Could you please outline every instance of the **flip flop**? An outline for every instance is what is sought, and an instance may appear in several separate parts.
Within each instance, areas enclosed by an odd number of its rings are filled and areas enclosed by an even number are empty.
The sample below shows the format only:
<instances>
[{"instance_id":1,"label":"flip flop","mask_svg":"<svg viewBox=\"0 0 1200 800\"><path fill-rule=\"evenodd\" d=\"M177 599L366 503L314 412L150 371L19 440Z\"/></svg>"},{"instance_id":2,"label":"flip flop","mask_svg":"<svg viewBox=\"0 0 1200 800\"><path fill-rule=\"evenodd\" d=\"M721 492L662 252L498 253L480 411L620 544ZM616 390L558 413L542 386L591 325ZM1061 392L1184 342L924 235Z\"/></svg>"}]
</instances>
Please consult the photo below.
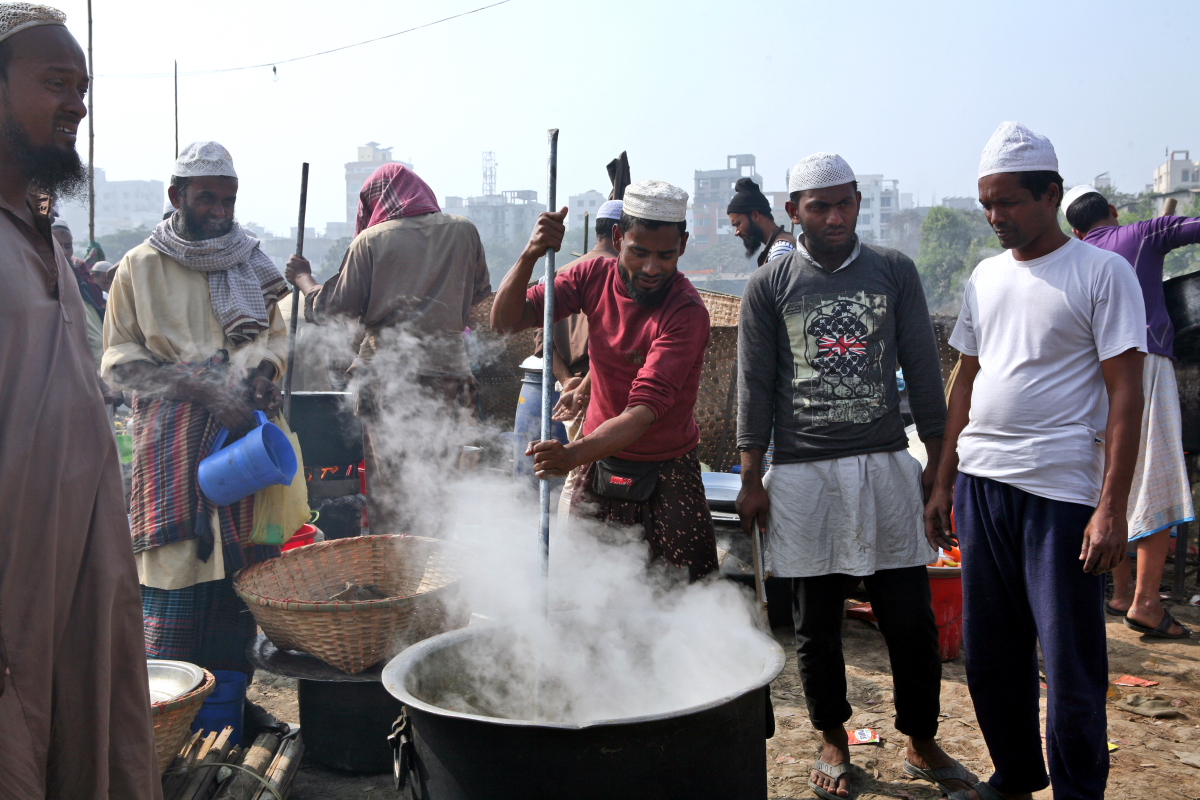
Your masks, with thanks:
<instances>
[{"instance_id":1,"label":"flip flop","mask_svg":"<svg viewBox=\"0 0 1200 800\"><path fill-rule=\"evenodd\" d=\"M1127 610L1121 610L1114 608L1111 604L1106 601L1105 604L1105 610L1108 615L1124 617L1127 613Z\"/></svg>"},{"instance_id":2,"label":"flip flop","mask_svg":"<svg viewBox=\"0 0 1200 800\"><path fill-rule=\"evenodd\" d=\"M972 788L980 800L1006 800L1003 796L986 782L979 782ZM958 790L948 794L947 800L972 800L970 794L971 790Z\"/></svg>"},{"instance_id":3,"label":"flip flop","mask_svg":"<svg viewBox=\"0 0 1200 800\"><path fill-rule=\"evenodd\" d=\"M904 771L913 777L933 783L944 793L948 795L953 791L962 791L949 789L943 782L950 780L959 780L973 786L979 782L978 777L974 775L963 765L956 760L954 766L931 769L922 769L905 759L903 766Z\"/></svg>"},{"instance_id":4,"label":"flip flop","mask_svg":"<svg viewBox=\"0 0 1200 800\"><path fill-rule=\"evenodd\" d=\"M832 766L818 758L814 765L814 769L823 773L836 781L844 774L852 772L853 766L849 760L840 765ZM811 790L824 800L851 800L857 796L851 781L847 788L851 792L846 799L819 786L810 778L808 783Z\"/></svg>"},{"instance_id":5,"label":"flip flop","mask_svg":"<svg viewBox=\"0 0 1200 800\"><path fill-rule=\"evenodd\" d=\"M1153 629L1132 621L1127 615L1124 620L1125 625L1135 631L1145 636L1173 640L1191 638L1191 630L1179 623L1165 608L1162 621ZM1181 633L1175 634L1169 632L1172 624L1177 624L1182 629Z\"/></svg>"}]
</instances>

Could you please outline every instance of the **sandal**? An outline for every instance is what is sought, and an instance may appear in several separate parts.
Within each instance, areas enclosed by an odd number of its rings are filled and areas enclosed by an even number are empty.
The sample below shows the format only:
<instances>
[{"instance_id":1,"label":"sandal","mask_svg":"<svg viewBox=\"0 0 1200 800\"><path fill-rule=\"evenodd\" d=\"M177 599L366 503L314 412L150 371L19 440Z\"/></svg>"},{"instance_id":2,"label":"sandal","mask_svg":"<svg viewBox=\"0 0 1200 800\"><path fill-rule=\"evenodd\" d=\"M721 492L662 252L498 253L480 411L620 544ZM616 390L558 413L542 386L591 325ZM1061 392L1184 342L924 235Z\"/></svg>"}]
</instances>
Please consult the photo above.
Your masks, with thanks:
<instances>
[{"instance_id":1,"label":"sandal","mask_svg":"<svg viewBox=\"0 0 1200 800\"><path fill-rule=\"evenodd\" d=\"M904 771L913 777L933 783L944 793L949 795L954 791L963 791L950 789L942 782L952 780L959 780L971 786L975 786L979 781L978 777L973 774L963 765L956 760L954 766L930 769L922 769L905 759L903 766Z\"/></svg>"},{"instance_id":2,"label":"sandal","mask_svg":"<svg viewBox=\"0 0 1200 800\"><path fill-rule=\"evenodd\" d=\"M1176 640L1191 637L1191 630L1180 623L1164 608L1164 617L1156 627L1152 628L1136 623L1126 616L1124 620L1125 625L1142 635L1157 638ZM1179 625L1182 633L1174 634L1169 631L1173 624Z\"/></svg>"},{"instance_id":3,"label":"sandal","mask_svg":"<svg viewBox=\"0 0 1200 800\"><path fill-rule=\"evenodd\" d=\"M849 760L839 765L833 766L818 758L814 765L814 769L828 776L836 781L845 774L853 772L853 766ZM817 785L810 777L808 783L811 790L824 800L851 800L858 795L853 790L852 783L846 787L851 792L846 799Z\"/></svg>"},{"instance_id":4,"label":"sandal","mask_svg":"<svg viewBox=\"0 0 1200 800\"><path fill-rule=\"evenodd\" d=\"M979 782L969 790L958 790L948 794L947 800L971 800L970 794L973 789L980 800L1005 800L1004 796L997 791L986 782Z\"/></svg>"}]
</instances>

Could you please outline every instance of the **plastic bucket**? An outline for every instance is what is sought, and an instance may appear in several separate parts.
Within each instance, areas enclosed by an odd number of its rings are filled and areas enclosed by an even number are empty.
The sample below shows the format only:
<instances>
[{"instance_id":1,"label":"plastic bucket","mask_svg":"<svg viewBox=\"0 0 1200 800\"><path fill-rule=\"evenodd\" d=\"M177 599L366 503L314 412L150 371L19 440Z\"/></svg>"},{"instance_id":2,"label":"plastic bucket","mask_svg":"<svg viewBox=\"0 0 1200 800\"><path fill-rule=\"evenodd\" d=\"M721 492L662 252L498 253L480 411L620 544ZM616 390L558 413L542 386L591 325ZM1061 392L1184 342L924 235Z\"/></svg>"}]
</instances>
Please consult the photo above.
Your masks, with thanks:
<instances>
[{"instance_id":1,"label":"plastic bucket","mask_svg":"<svg viewBox=\"0 0 1200 800\"><path fill-rule=\"evenodd\" d=\"M939 649L942 661L948 661L957 657L960 651L962 639L963 596L961 570L956 568L940 567L942 568L928 568L931 588L932 605L938 630Z\"/></svg>"},{"instance_id":2,"label":"plastic bucket","mask_svg":"<svg viewBox=\"0 0 1200 800\"><path fill-rule=\"evenodd\" d=\"M229 432L223 428L218 435L208 456L200 462L198 473L199 486L208 500L218 506L228 506L269 486L279 484L290 484L299 466L292 443L279 427L269 422L262 411L254 411L257 426L236 442L225 447Z\"/></svg>"},{"instance_id":3,"label":"plastic bucket","mask_svg":"<svg viewBox=\"0 0 1200 800\"><path fill-rule=\"evenodd\" d=\"M191 726L193 732L202 730L210 732L219 732L227 726L232 726L234 730L231 740L234 744L242 744L244 704L248 682L247 674L238 671L212 670L216 682L216 687L212 694L206 699Z\"/></svg>"},{"instance_id":4,"label":"plastic bucket","mask_svg":"<svg viewBox=\"0 0 1200 800\"><path fill-rule=\"evenodd\" d=\"M282 550L286 551L314 543L317 531L317 528L311 524L306 524L300 527L291 538L282 546Z\"/></svg>"}]
</instances>

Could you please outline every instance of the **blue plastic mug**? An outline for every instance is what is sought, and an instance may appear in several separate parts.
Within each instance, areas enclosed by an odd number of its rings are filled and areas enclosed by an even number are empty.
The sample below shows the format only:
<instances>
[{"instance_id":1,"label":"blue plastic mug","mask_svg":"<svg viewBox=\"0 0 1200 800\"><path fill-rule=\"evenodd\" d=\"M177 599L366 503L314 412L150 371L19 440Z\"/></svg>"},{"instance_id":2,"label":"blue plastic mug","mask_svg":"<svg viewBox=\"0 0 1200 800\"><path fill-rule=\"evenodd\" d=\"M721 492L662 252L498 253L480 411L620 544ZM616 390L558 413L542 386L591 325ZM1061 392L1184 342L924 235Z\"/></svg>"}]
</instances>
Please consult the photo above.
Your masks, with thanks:
<instances>
[{"instance_id":1,"label":"blue plastic mug","mask_svg":"<svg viewBox=\"0 0 1200 800\"><path fill-rule=\"evenodd\" d=\"M229 434L228 429L222 429L218 434L209 455L200 462L198 472L199 485L206 498L215 505L228 506L272 485L291 483L298 469L298 462L291 442L279 427L268 421L264 412L254 411L257 426L240 439L229 446L224 446Z\"/></svg>"}]
</instances>

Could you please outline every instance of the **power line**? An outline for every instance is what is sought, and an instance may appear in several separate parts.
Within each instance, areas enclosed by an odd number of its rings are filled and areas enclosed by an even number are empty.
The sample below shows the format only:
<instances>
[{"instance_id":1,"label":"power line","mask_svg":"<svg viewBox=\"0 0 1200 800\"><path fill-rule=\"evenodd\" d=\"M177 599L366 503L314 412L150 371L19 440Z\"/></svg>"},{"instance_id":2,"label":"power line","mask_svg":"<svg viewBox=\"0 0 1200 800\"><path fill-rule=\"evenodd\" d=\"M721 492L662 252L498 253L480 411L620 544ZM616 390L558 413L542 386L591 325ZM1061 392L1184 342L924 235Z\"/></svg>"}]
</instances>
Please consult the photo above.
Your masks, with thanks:
<instances>
[{"instance_id":1,"label":"power line","mask_svg":"<svg viewBox=\"0 0 1200 800\"><path fill-rule=\"evenodd\" d=\"M329 54L384 40L426 28L483 11L512 1L510 0L500 0L488 5L400 31L375 38L318 52L277 61L271 61L253 65L177 73L178 76L197 76L271 67ZM113 74L96 76L107 78L144 78L171 77L174 73L145 73L143 74Z\"/></svg>"}]
</instances>

